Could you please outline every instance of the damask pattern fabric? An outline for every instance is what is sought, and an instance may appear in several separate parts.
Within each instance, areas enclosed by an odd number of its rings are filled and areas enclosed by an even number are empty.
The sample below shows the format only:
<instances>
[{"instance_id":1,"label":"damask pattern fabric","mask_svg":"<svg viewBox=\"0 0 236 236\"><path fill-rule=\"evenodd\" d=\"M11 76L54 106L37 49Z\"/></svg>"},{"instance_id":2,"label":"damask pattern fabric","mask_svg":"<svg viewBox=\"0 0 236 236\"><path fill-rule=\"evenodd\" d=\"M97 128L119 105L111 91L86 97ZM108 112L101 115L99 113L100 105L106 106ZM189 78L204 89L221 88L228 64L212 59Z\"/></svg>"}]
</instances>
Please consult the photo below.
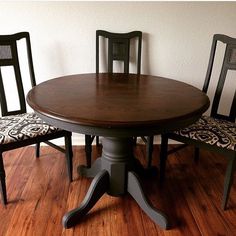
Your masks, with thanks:
<instances>
[{"instance_id":1,"label":"damask pattern fabric","mask_svg":"<svg viewBox=\"0 0 236 236\"><path fill-rule=\"evenodd\" d=\"M208 116L202 116L197 122L190 126L186 128L173 132L181 136L189 138L195 140L201 141L211 145L215 145L219 147L228 149L232 150L236 150L236 124L232 122L222 120L213 118Z\"/></svg>"},{"instance_id":2,"label":"damask pattern fabric","mask_svg":"<svg viewBox=\"0 0 236 236\"><path fill-rule=\"evenodd\" d=\"M1 117L0 120L0 144L5 144L19 141L37 137L38 136L42 136L46 134L54 133L60 130L60 129L50 125L46 123L41 119L34 113L26 113L22 114L16 115Z\"/></svg>"}]
</instances>

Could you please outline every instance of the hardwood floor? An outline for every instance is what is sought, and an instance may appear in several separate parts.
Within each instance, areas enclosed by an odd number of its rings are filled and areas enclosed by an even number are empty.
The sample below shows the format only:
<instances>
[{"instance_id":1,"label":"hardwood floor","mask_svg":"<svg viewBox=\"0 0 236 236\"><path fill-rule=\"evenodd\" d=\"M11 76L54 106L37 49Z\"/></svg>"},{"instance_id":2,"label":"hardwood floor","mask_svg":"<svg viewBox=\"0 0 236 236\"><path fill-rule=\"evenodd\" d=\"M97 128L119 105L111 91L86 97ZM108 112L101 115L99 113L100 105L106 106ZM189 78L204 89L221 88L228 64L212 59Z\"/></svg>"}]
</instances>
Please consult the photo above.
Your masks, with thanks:
<instances>
[{"instance_id":1,"label":"hardwood floor","mask_svg":"<svg viewBox=\"0 0 236 236\"><path fill-rule=\"evenodd\" d=\"M42 147L41 155L39 159L34 158L34 147L27 147L4 153L4 160L7 177L7 188L9 204L5 207L0 203L0 236L43 235L57 236L62 235L90 235L102 236L131 235L145 235L149 236L156 235L210 235L236 235L236 183L233 184L228 204L228 208L225 212L221 210L221 202L226 161L224 157L205 151L201 152L199 164L193 164L193 149L189 147L170 156L168 160L166 182L162 190L158 184L158 176L143 181L144 187L153 205L168 215L172 228L168 230L162 230L149 219L129 195L117 198L104 195L82 222L72 229L63 229L61 222L62 215L80 204L92 180L79 177L76 172L76 165L85 163L84 147L74 147L74 182L69 185L66 169L64 155L48 147ZM145 146L137 145L135 152L141 162L145 164ZM157 165L159 154L159 146L154 147L154 164ZM100 151L93 146L93 157L98 156Z\"/></svg>"}]
</instances>

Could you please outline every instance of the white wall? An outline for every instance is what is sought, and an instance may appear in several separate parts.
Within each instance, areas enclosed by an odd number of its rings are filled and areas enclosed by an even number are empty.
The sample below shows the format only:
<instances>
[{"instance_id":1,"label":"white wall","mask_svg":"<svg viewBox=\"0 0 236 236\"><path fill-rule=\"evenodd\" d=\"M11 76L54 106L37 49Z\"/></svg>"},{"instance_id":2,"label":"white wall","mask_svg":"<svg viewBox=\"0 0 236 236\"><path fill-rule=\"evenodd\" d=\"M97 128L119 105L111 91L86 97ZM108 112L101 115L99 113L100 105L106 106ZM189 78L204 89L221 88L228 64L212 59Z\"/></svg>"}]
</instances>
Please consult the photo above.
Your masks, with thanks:
<instances>
[{"instance_id":1,"label":"white wall","mask_svg":"<svg viewBox=\"0 0 236 236\"><path fill-rule=\"evenodd\" d=\"M236 2L73 2L0 2L0 34L9 34L21 31L30 31L36 77L37 83L61 75L77 73L95 72L95 30L100 29L116 32L126 32L134 30L143 31L142 73L169 77L186 82L201 88L203 84L208 58L213 33L223 33L236 38ZM83 136L74 136L78 138Z\"/></svg>"}]
</instances>

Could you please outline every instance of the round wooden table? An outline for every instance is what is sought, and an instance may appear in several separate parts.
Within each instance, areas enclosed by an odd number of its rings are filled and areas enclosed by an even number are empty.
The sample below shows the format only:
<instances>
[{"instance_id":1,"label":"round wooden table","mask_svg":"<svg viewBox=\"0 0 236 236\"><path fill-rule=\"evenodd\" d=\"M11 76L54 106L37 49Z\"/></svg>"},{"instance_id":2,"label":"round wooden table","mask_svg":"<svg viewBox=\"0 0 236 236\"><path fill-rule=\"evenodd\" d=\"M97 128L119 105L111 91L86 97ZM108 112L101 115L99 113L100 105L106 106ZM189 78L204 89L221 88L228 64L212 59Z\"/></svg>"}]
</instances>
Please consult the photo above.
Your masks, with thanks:
<instances>
[{"instance_id":1,"label":"round wooden table","mask_svg":"<svg viewBox=\"0 0 236 236\"><path fill-rule=\"evenodd\" d=\"M63 129L84 134L103 136L102 143L103 145L102 156L95 161L90 169L79 165L78 170L81 175L94 178L86 195L85 198L79 207L67 213L63 218L63 225L67 228L74 226L94 205L105 192L113 196L119 196L129 192L139 205L152 220L163 228L167 228L168 224L167 217L162 213L153 207L145 195L135 170L138 161L133 157L132 146L134 136L146 136L158 134L180 128L184 127L196 121L209 106L209 100L207 96L198 89L185 83L155 76L127 74L104 74L83 74L66 76L46 81L33 88L27 95L27 102L35 111L39 116L47 122Z\"/></svg>"}]
</instances>

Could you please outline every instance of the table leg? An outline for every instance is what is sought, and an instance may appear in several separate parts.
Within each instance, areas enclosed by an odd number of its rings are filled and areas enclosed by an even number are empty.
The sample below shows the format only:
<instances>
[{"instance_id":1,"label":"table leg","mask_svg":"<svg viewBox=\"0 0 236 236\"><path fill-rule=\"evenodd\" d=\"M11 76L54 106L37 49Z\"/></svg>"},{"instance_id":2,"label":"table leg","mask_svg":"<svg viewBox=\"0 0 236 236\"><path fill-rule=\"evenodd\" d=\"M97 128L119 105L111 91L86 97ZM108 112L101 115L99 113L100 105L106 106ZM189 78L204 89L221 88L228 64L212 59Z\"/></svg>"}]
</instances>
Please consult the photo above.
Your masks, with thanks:
<instances>
[{"instance_id":1,"label":"table leg","mask_svg":"<svg viewBox=\"0 0 236 236\"><path fill-rule=\"evenodd\" d=\"M79 175L82 176L89 177L87 178L92 178L94 177L102 170L101 165L101 158L100 158L96 159L96 160L91 167L92 168L87 168L86 166L82 165L78 166L77 170Z\"/></svg>"},{"instance_id":2,"label":"table leg","mask_svg":"<svg viewBox=\"0 0 236 236\"><path fill-rule=\"evenodd\" d=\"M95 177L92 182L87 194L86 194L85 198L81 204L81 206L67 213L63 218L63 224L66 229L73 226L89 211L105 192L113 196L118 196L130 193L147 215L156 223L166 230L167 226L167 219L161 212L154 208L145 195L143 190L136 175L133 171L141 172L141 165L138 160L133 157L133 138L104 137L102 141L103 146L102 157L97 159L94 163L91 168L87 168L84 166L78 166L78 172L84 176L89 177Z\"/></svg>"},{"instance_id":3,"label":"table leg","mask_svg":"<svg viewBox=\"0 0 236 236\"><path fill-rule=\"evenodd\" d=\"M128 179L127 190L130 194L135 200L138 204L149 217L157 224L163 228L166 229L168 228L168 224L166 216L162 213L153 207L153 206L146 196L142 188L139 180L137 175L134 172L130 171L128 173Z\"/></svg>"},{"instance_id":4,"label":"table leg","mask_svg":"<svg viewBox=\"0 0 236 236\"><path fill-rule=\"evenodd\" d=\"M103 170L98 173L93 180L84 199L81 204L80 207L74 209L65 214L62 220L62 223L65 228L70 228L76 225L81 218L87 214L90 209L91 209L107 190L108 189L109 181L109 175L107 171Z\"/></svg>"}]
</instances>

